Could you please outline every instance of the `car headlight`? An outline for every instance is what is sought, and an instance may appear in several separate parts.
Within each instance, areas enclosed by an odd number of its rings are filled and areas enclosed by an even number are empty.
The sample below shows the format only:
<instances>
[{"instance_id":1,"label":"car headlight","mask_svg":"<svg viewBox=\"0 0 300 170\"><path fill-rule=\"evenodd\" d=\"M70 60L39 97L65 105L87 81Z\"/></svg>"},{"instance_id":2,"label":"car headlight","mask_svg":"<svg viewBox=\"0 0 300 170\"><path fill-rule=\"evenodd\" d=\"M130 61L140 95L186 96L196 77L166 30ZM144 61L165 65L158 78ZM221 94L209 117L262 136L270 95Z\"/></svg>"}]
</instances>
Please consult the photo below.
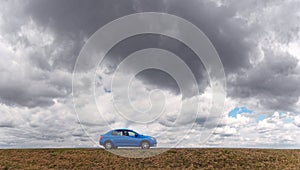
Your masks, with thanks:
<instances>
[{"instance_id":1,"label":"car headlight","mask_svg":"<svg viewBox=\"0 0 300 170\"><path fill-rule=\"evenodd\" d=\"M152 137L150 138L155 141L156 141L156 138Z\"/></svg>"}]
</instances>

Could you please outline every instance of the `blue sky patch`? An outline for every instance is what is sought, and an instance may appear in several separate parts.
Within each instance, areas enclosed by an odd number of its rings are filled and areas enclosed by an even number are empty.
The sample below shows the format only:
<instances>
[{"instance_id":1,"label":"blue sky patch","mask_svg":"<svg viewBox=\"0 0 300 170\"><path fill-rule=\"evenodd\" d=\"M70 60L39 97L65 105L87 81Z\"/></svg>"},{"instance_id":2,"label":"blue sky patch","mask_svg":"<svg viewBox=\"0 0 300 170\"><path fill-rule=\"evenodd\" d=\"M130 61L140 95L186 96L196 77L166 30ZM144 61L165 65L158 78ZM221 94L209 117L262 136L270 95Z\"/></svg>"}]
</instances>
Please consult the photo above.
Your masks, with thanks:
<instances>
[{"instance_id":1,"label":"blue sky patch","mask_svg":"<svg viewBox=\"0 0 300 170\"><path fill-rule=\"evenodd\" d=\"M253 113L253 110L250 110L245 107L236 107L228 113L229 118L230 117L232 117L236 118L237 116L237 114L248 113L249 114Z\"/></svg>"},{"instance_id":2,"label":"blue sky patch","mask_svg":"<svg viewBox=\"0 0 300 170\"><path fill-rule=\"evenodd\" d=\"M263 114L262 114L258 116L257 115L256 120L257 122L261 121L267 118L267 115Z\"/></svg>"},{"instance_id":3,"label":"blue sky patch","mask_svg":"<svg viewBox=\"0 0 300 170\"><path fill-rule=\"evenodd\" d=\"M286 118L282 120L284 121L282 122L287 123L291 123L295 120L292 118Z\"/></svg>"}]
</instances>

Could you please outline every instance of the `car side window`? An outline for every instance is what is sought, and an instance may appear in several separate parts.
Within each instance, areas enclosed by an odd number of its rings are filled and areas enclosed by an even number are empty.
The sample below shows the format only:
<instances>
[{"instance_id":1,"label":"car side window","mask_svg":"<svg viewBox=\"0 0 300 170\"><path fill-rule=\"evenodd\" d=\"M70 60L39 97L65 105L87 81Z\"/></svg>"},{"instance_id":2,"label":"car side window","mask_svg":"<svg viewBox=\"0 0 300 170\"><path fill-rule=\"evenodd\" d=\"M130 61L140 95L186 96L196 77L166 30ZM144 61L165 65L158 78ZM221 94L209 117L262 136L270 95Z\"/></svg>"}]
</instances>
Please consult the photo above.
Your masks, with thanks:
<instances>
[{"instance_id":1,"label":"car side window","mask_svg":"<svg viewBox=\"0 0 300 170\"><path fill-rule=\"evenodd\" d=\"M128 132L129 136L134 137L135 137L136 134L133 132L130 131Z\"/></svg>"},{"instance_id":2,"label":"car side window","mask_svg":"<svg viewBox=\"0 0 300 170\"><path fill-rule=\"evenodd\" d=\"M123 136L129 136L128 131L123 131Z\"/></svg>"}]
</instances>

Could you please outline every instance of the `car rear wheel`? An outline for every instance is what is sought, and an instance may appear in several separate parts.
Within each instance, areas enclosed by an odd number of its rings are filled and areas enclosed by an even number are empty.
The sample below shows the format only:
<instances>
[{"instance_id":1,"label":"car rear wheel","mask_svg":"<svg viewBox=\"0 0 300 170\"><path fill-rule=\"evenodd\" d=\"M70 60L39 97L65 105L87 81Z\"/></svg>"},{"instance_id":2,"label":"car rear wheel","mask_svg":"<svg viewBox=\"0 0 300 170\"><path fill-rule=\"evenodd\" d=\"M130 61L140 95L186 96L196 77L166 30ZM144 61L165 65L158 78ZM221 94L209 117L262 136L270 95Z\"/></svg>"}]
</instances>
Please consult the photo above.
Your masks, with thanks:
<instances>
[{"instance_id":1,"label":"car rear wheel","mask_svg":"<svg viewBox=\"0 0 300 170\"><path fill-rule=\"evenodd\" d=\"M113 147L113 146L112 142L108 141L107 142L106 141L104 145L105 149L112 149Z\"/></svg>"},{"instance_id":2,"label":"car rear wheel","mask_svg":"<svg viewBox=\"0 0 300 170\"><path fill-rule=\"evenodd\" d=\"M150 147L150 145L148 141L143 141L141 144L141 148L144 149L149 149Z\"/></svg>"}]
</instances>

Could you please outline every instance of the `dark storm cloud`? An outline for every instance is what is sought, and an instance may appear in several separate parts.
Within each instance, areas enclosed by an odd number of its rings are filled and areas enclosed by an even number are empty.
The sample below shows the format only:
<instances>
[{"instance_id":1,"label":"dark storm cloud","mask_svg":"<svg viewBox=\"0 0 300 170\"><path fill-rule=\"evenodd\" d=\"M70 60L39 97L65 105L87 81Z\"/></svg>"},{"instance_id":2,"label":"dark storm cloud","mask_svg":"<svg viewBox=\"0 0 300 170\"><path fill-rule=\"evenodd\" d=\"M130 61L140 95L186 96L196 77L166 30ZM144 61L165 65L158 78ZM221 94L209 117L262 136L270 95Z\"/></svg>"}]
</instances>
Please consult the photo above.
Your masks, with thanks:
<instances>
[{"instance_id":1,"label":"dark storm cloud","mask_svg":"<svg viewBox=\"0 0 300 170\"><path fill-rule=\"evenodd\" d=\"M233 3L226 1L224 6L217 6L213 3L207 2L190 1L187 3L180 1L167 1L166 5L168 13L175 14L188 20L199 27L208 37L212 42L218 52L227 75L233 75L239 78L232 80L228 79L228 96L235 98L250 99L255 98L267 109L290 111L297 111L294 104L299 100L300 92L299 72L296 71L298 60L288 54L270 50L264 50L265 60L256 67L251 61L256 61L260 50L258 46L259 40L258 36L265 35L264 30L267 29L274 32L278 41L283 43L287 43L296 38L299 30L299 25L292 25L289 21L294 21L297 16L295 12L295 7L300 5L299 3L293 2L286 5L278 6L280 10L274 13L274 17L264 18L263 23L255 24L247 24L244 19L238 17L242 12L243 8L251 14L262 15L260 10L266 7L276 5L276 2L239 2ZM276 16L285 18L284 25L277 23L278 19ZM140 10L147 10L147 6L140 2ZM266 48L271 47L273 42L269 40L269 44Z\"/></svg>"},{"instance_id":2,"label":"dark storm cloud","mask_svg":"<svg viewBox=\"0 0 300 170\"><path fill-rule=\"evenodd\" d=\"M32 107L39 107L50 106L54 103L53 99L66 97L71 91L71 74L67 75L59 75L64 71L72 73L79 52L85 42L95 31L108 22L121 16L136 12L133 1L91 1L87 4L82 1L51 1L45 0L39 1L34 0L21 3L11 2L6 2L3 4L15 10L13 13L7 9L4 14L6 17L2 29L3 35L16 49L21 47L32 50L27 53L22 54L24 59L28 65L25 69L30 71L26 71L25 76L15 77L13 81L12 78L5 79L11 74L9 70L2 71L2 82L0 86L0 101L8 105L12 105ZM47 30L54 38L52 43L46 46L41 47L40 44L32 44L26 35L29 33L25 31L23 36L20 36L20 32L31 20L43 31ZM154 8L160 8L159 4L151 2ZM32 27L28 30L30 34L36 28ZM40 39L47 35L42 34Z\"/></svg>"},{"instance_id":3,"label":"dark storm cloud","mask_svg":"<svg viewBox=\"0 0 300 170\"><path fill-rule=\"evenodd\" d=\"M118 65L129 55L136 51L148 48L157 48L164 49L171 52L175 54L183 60L191 70L195 77L199 86L200 93L202 93L209 82L207 73L201 61L192 50L182 43L177 40L165 36L153 34L142 34L144 35L139 35L128 38L115 45L106 56L103 61L100 65L109 68L108 73L112 74ZM155 69L149 69L143 71L136 75L136 79L137 78L141 80L147 84L154 85L153 89L154 88L161 88L171 90L177 94L181 92L176 82L169 74L159 70ZM187 78L185 82L188 84L192 84L192 80ZM133 64L138 64L137 62Z\"/></svg>"},{"instance_id":4,"label":"dark storm cloud","mask_svg":"<svg viewBox=\"0 0 300 170\"><path fill-rule=\"evenodd\" d=\"M254 31L252 27L244 27L244 23L241 19L235 18L238 13L237 9L233 6L217 6L215 3L207 1L206 2L200 1L190 1L187 3L183 1L179 0L175 0L171 1L164 1L162 5L166 6L165 10L161 12L167 12L181 17L191 22L202 30L207 36L213 44L218 52L225 68L225 72L234 72L238 69L247 67L251 66L249 60L250 62L249 53L254 49L254 44L246 40L251 34ZM139 11L152 11L146 3L141 3L142 1L139 4Z\"/></svg>"},{"instance_id":5,"label":"dark storm cloud","mask_svg":"<svg viewBox=\"0 0 300 170\"><path fill-rule=\"evenodd\" d=\"M295 72L297 66L298 60L286 53L275 53L269 50L265 50L265 57L263 61L252 70L246 71L238 76L237 79L230 83L229 90L233 97L238 97L246 99L253 96L258 99L264 105L269 109L273 109L285 111L296 111L297 108L293 108L295 103L297 102L300 94L300 77L299 73Z\"/></svg>"},{"instance_id":6,"label":"dark storm cloud","mask_svg":"<svg viewBox=\"0 0 300 170\"><path fill-rule=\"evenodd\" d=\"M76 60L80 50L84 44L84 39L88 38L101 27L107 23L115 19L135 12L132 1L130 0L116 1L118 0L104 1L92 0L87 3L80 0L69 1L67 0L33 0L25 7L26 14L30 16L40 25L51 28L56 34L56 43L64 46L68 46L67 51L63 51L56 57L55 57L53 66L58 67L66 68L70 71L72 71Z\"/></svg>"},{"instance_id":7,"label":"dark storm cloud","mask_svg":"<svg viewBox=\"0 0 300 170\"><path fill-rule=\"evenodd\" d=\"M63 92L56 89L52 87L50 88L43 85L30 85L26 83L22 83L24 84L7 84L6 86L2 85L0 87L1 96L0 101L3 103L10 105L18 105L32 107L41 106L39 107L49 106L53 104L54 104L53 98L60 98L66 96Z\"/></svg>"},{"instance_id":8,"label":"dark storm cloud","mask_svg":"<svg viewBox=\"0 0 300 170\"><path fill-rule=\"evenodd\" d=\"M199 2L183 3L179 1L94 1L87 3L80 1L44 1L29 1L23 10L25 17L30 17L40 26L51 29L55 36L55 40L48 49L45 49L47 56L40 53L35 53L30 56L30 61L37 67L43 70L52 71L56 69L66 69L71 72L75 64L76 59L83 44L85 39L92 35L98 29L105 24L121 16L136 12L154 11L163 12L168 12L185 18L191 21L207 34L214 44L218 47L222 54L221 58L235 57L240 55L236 49L247 51L244 47L239 47L244 44L239 42L233 42L226 37L222 37L218 30L221 26L226 32L234 27L218 16L228 18L232 17L234 13L226 8L219 9L211 3L204 3L196 4ZM135 38L133 41L124 43L114 50L109 57L111 61L116 61L115 66L119 62L118 58L124 58L129 54L139 49L150 47L164 48L173 52L181 57L190 67L196 77L197 81L200 86L201 93L208 84L207 75L202 64L191 50L182 44L166 37L158 36L150 38L146 36L143 38ZM154 84L159 87L168 88L178 92L178 88L170 76L154 71L147 71L138 76L147 83ZM229 44L230 42L238 44L238 48L230 47L223 47L223 44ZM235 64L229 59L225 59L224 61L233 65L243 66L243 64ZM246 57L240 56L239 62L243 61ZM240 31L233 31L237 37ZM166 81L158 81L163 78ZM49 105L53 101L48 101ZM234 69L232 66L227 68ZM12 99L10 96L6 99ZM25 104L18 101L17 103ZM198 9L194 9L196 5ZM112 58L117 56L117 59ZM237 40L238 38L231 38Z\"/></svg>"},{"instance_id":9,"label":"dark storm cloud","mask_svg":"<svg viewBox=\"0 0 300 170\"><path fill-rule=\"evenodd\" d=\"M78 0L73 1L61 0L32 0L26 2L22 5L18 5L14 14L9 15L4 30L16 35L21 26L31 19L39 26L50 30L54 37L54 42L40 53L32 53L29 58L32 65L46 72L52 72L56 70L65 70L72 73L78 53L86 41L94 32L107 23L119 17L136 12L147 12L151 11L166 12L185 18L200 28L212 42L219 54L227 75L240 75L246 70L245 75L250 75L228 81L229 96L235 98L256 98L269 109L291 109L299 96L299 82L296 76L290 76L290 73L285 73L284 68L295 69L296 61L288 57L271 58L276 54L268 56L270 62L264 61L255 69L250 61L256 58L258 48L256 39L268 24L248 24L242 19L238 17L241 12L249 11L249 15L257 13L270 2L238 2L232 3L224 1L226 5L219 6L212 2L194 1L185 2L180 0L148 1L140 1L128 0L118 1L114 0L85 2ZM112 70L119 63L121 59L135 50L147 47L158 47L172 50L184 59L197 77L197 81L201 87L200 92L208 85L207 75L201 64L188 48L177 42L167 38L153 36L151 42L151 37L136 38L115 48L108 56L112 63ZM55 86L58 90L43 90L39 92L40 88L36 87L36 94L26 92L26 88L20 87L23 83L16 84L15 86L2 88L1 97L2 101L6 103L15 103L26 106L51 105L53 98L61 97L70 93L62 95L60 89L70 92L70 81L57 81L47 84ZM139 78L148 83L163 87L168 87L178 92L173 80L166 75L160 74L154 71L140 73ZM285 26L280 29L274 30L280 32L281 39L289 40L290 34L285 35ZM43 79L43 76L32 76L36 79ZM281 59L285 66L275 63L275 61L281 62ZM30 46L27 41L23 39L23 44ZM284 18L288 12L283 10ZM268 76L261 74L261 72L267 72ZM20 90L18 98L15 92ZM275 72L279 69L283 72ZM287 83L280 83L279 80ZM292 28L291 24L286 24Z\"/></svg>"},{"instance_id":10,"label":"dark storm cloud","mask_svg":"<svg viewBox=\"0 0 300 170\"><path fill-rule=\"evenodd\" d=\"M57 38L63 41L67 38L81 45L74 46L73 51L66 55L58 57L56 65L64 63L65 66L73 65L82 44L82 39L90 36L98 29L105 24L119 17L136 12L156 11L161 12L166 12L180 16L190 21L197 26L208 36L215 46L227 71L234 71L235 69L249 66L249 59L248 54L254 45L244 40L252 31L241 27L243 23L237 19L232 19L236 14L236 9L224 6L218 7L213 3L209 3L194 1L190 1L186 3L182 1L111 1L94 1L87 3L80 1L72 1L72 4L68 1L47 1L43 0L41 1L31 1L27 7L26 12L33 17L34 21L42 25L47 26L52 28L58 36Z\"/></svg>"}]
</instances>

